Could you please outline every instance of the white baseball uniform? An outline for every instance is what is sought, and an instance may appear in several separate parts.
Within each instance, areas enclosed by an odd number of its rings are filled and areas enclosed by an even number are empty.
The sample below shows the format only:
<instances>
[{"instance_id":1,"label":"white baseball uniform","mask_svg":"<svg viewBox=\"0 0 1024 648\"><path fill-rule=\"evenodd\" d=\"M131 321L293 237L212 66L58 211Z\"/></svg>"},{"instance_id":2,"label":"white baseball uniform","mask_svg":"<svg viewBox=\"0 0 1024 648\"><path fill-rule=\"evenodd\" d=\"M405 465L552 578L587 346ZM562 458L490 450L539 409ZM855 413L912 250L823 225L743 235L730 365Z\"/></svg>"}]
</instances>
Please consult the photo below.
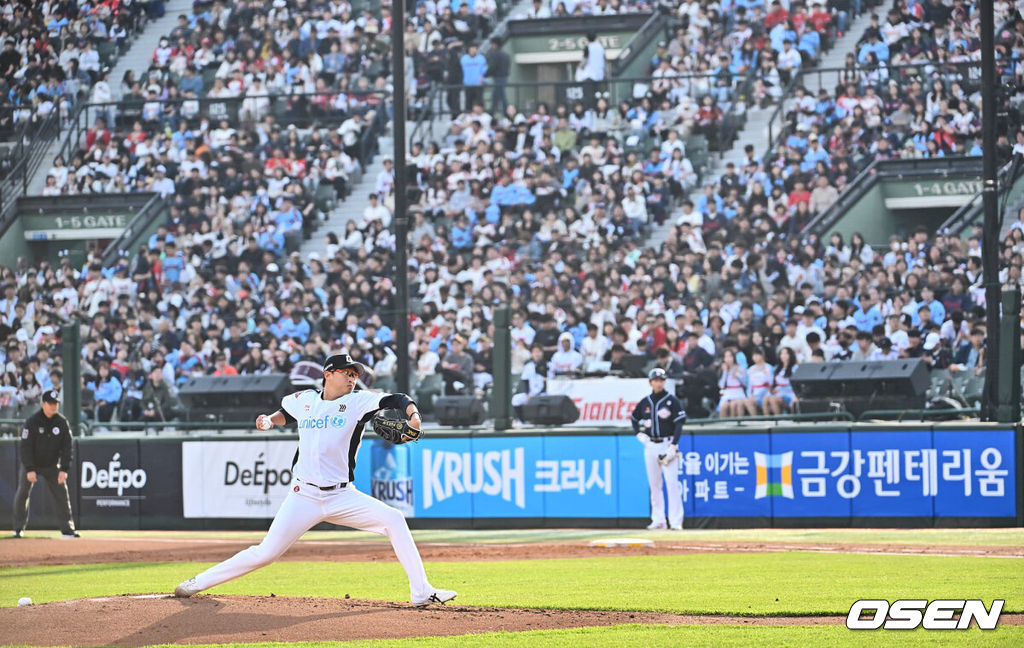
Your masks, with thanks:
<instances>
[{"instance_id":1,"label":"white baseball uniform","mask_svg":"<svg viewBox=\"0 0 1024 648\"><path fill-rule=\"evenodd\" d=\"M293 471L292 487L262 542L201 573L194 579L199 590L204 590L239 577L273 562L309 529L323 521L381 534L388 537L409 579L411 597L414 601L428 596L431 590L422 561L403 515L400 511L358 491L353 484L356 457L362 438L363 427L380 408L386 393L359 391L331 400L324 400L318 390L306 390L284 397L281 409L298 422L299 444L298 459Z\"/></svg>"}]
</instances>

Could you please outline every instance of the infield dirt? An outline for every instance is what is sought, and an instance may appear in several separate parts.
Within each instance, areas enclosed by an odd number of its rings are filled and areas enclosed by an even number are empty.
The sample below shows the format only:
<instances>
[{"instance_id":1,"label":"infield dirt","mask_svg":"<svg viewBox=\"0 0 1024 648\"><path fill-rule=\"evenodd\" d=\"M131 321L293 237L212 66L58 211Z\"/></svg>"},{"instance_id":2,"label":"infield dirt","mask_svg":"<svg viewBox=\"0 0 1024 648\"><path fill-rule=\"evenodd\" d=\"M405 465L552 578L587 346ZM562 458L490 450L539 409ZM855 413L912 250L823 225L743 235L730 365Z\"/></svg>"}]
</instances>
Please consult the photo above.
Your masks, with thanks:
<instances>
[{"instance_id":1,"label":"infield dirt","mask_svg":"<svg viewBox=\"0 0 1024 648\"><path fill-rule=\"evenodd\" d=\"M579 558L707 553L753 553L795 551L866 554L976 556L1024 557L1024 546L982 546L773 542L658 541L653 547L592 547L580 542L504 544L447 544L419 543L420 552L425 561L472 561ZM218 562L255 543L251 541L220 539L94 538L87 536L73 541L43 538L31 538L3 541L0 553L0 567L20 567L42 565L88 564L123 562ZM394 554L388 542L300 541L290 548L282 560L307 561L393 561Z\"/></svg>"}]
</instances>

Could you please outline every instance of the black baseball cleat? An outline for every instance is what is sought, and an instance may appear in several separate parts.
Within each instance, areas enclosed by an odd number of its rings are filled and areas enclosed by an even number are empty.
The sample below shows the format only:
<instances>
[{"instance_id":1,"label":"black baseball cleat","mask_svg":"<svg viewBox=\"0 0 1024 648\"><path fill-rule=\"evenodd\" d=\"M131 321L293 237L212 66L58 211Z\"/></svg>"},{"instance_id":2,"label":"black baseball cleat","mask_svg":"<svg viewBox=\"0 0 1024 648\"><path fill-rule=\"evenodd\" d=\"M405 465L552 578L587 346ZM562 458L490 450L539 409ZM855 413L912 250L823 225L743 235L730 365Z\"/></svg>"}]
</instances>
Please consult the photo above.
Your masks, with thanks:
<instances>
[{"instance_id":1,"label":"black baseball cleat","mask_svg":"<svg viewBox=\"0 0 1024 648\"><path fill-rule=\"evenodd\" d=\"M63 531L60 536L65 539L75 538L79 538L82 536L76 531L73 530L69 531Z\"/></svg>"},{"instance_id":2,"label":"black baseball cleat","mask_svg":"<svg viewBox=\"0 0 1024 648\"><path fill-rule=\"evenodd\" d=\"M17 530L13 531L12 537L16 539L24 537L23 536L23 532L20 530Z\"/></svg>"}]
</instances>

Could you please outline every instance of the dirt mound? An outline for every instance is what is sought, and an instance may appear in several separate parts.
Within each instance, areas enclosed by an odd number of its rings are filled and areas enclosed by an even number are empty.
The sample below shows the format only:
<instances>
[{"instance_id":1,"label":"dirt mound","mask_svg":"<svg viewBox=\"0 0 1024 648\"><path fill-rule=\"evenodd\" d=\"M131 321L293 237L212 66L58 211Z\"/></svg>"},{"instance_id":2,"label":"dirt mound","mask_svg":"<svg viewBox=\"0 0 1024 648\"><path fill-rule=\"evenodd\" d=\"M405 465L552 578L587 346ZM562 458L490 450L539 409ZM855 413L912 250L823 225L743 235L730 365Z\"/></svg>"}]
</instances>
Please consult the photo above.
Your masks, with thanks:
<instances>
[{"instance_id":1,"label":"dirt mound","mask_svg":"<svg viewBox=\"0 0 1024 648\"><path fill-rule=\"evenodd\" d=\"M635 623L679 625L687 624L830 625L843 624L843 617L806 617L748 618L609 611L490 608L452 605L417 608L407 604L361 600L240 596L201 596L190 599L176 599L163 594L83 599L25 607L0 609L1 642L5 645L141 646L161 643L194 644L277 641L340 641L361 639L446 636L502 631L509 632Z\"/></svg>"},{"instance_id":2,"label":"dirt mound","mask_svg":"<svg viewBox=\"0 0 1024 648\"><path fill-rule=\"evenodd\" d=\"M419 544L420 552L426 561L471 561L684 554L689 553L733 553L799 551L834 553L911 554L1024 557L1024 546L969 547L965 546L882 545L837 543L709 542L687 541L682 537L677 541L657 541L653 547L592 547L583 542L513 544ZM0 553L0 567L125 562L218 562L257 542L226 539L91 538L87 536L74 540L29 538L3 541ZM299 541L287 553L282 559L300 561L394 561L394 554L388 542L349 542L340 541Z\"/></svg>"}]
</instances>

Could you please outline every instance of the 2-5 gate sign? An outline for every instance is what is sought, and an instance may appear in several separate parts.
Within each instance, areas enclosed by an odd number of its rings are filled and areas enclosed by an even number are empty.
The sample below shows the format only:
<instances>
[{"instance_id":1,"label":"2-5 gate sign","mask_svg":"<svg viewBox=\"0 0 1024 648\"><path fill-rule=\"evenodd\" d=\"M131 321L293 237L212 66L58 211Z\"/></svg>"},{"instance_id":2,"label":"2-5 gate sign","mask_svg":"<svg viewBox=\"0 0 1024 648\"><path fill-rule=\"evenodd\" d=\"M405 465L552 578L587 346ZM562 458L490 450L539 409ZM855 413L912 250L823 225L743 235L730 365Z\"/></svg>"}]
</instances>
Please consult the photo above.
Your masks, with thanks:
<instances>
[{"instance_id":1,"label":"2-5 gate sign","mask_svg":"<svg viewBox=\"0 0 1024 648\"><path fill-rule=\"evenodd\" d=\"M925 600L896 600L891 605L885 600L875 600L865 599L856 601L850 609L846 622L847 627L852 630L875 630L882 628L889 630L909 630L922 627L928 630L967 630L972 619L976 619L978 627L983 630L995 629L1005 601L1000 599L993 600L991 608L987 610L982 600L935 600L930 603ZM866 610L874 611L872 618L861 618ZM959 610L960 614L958 619L953 617Z\"/></svg>"}]
</instances>

